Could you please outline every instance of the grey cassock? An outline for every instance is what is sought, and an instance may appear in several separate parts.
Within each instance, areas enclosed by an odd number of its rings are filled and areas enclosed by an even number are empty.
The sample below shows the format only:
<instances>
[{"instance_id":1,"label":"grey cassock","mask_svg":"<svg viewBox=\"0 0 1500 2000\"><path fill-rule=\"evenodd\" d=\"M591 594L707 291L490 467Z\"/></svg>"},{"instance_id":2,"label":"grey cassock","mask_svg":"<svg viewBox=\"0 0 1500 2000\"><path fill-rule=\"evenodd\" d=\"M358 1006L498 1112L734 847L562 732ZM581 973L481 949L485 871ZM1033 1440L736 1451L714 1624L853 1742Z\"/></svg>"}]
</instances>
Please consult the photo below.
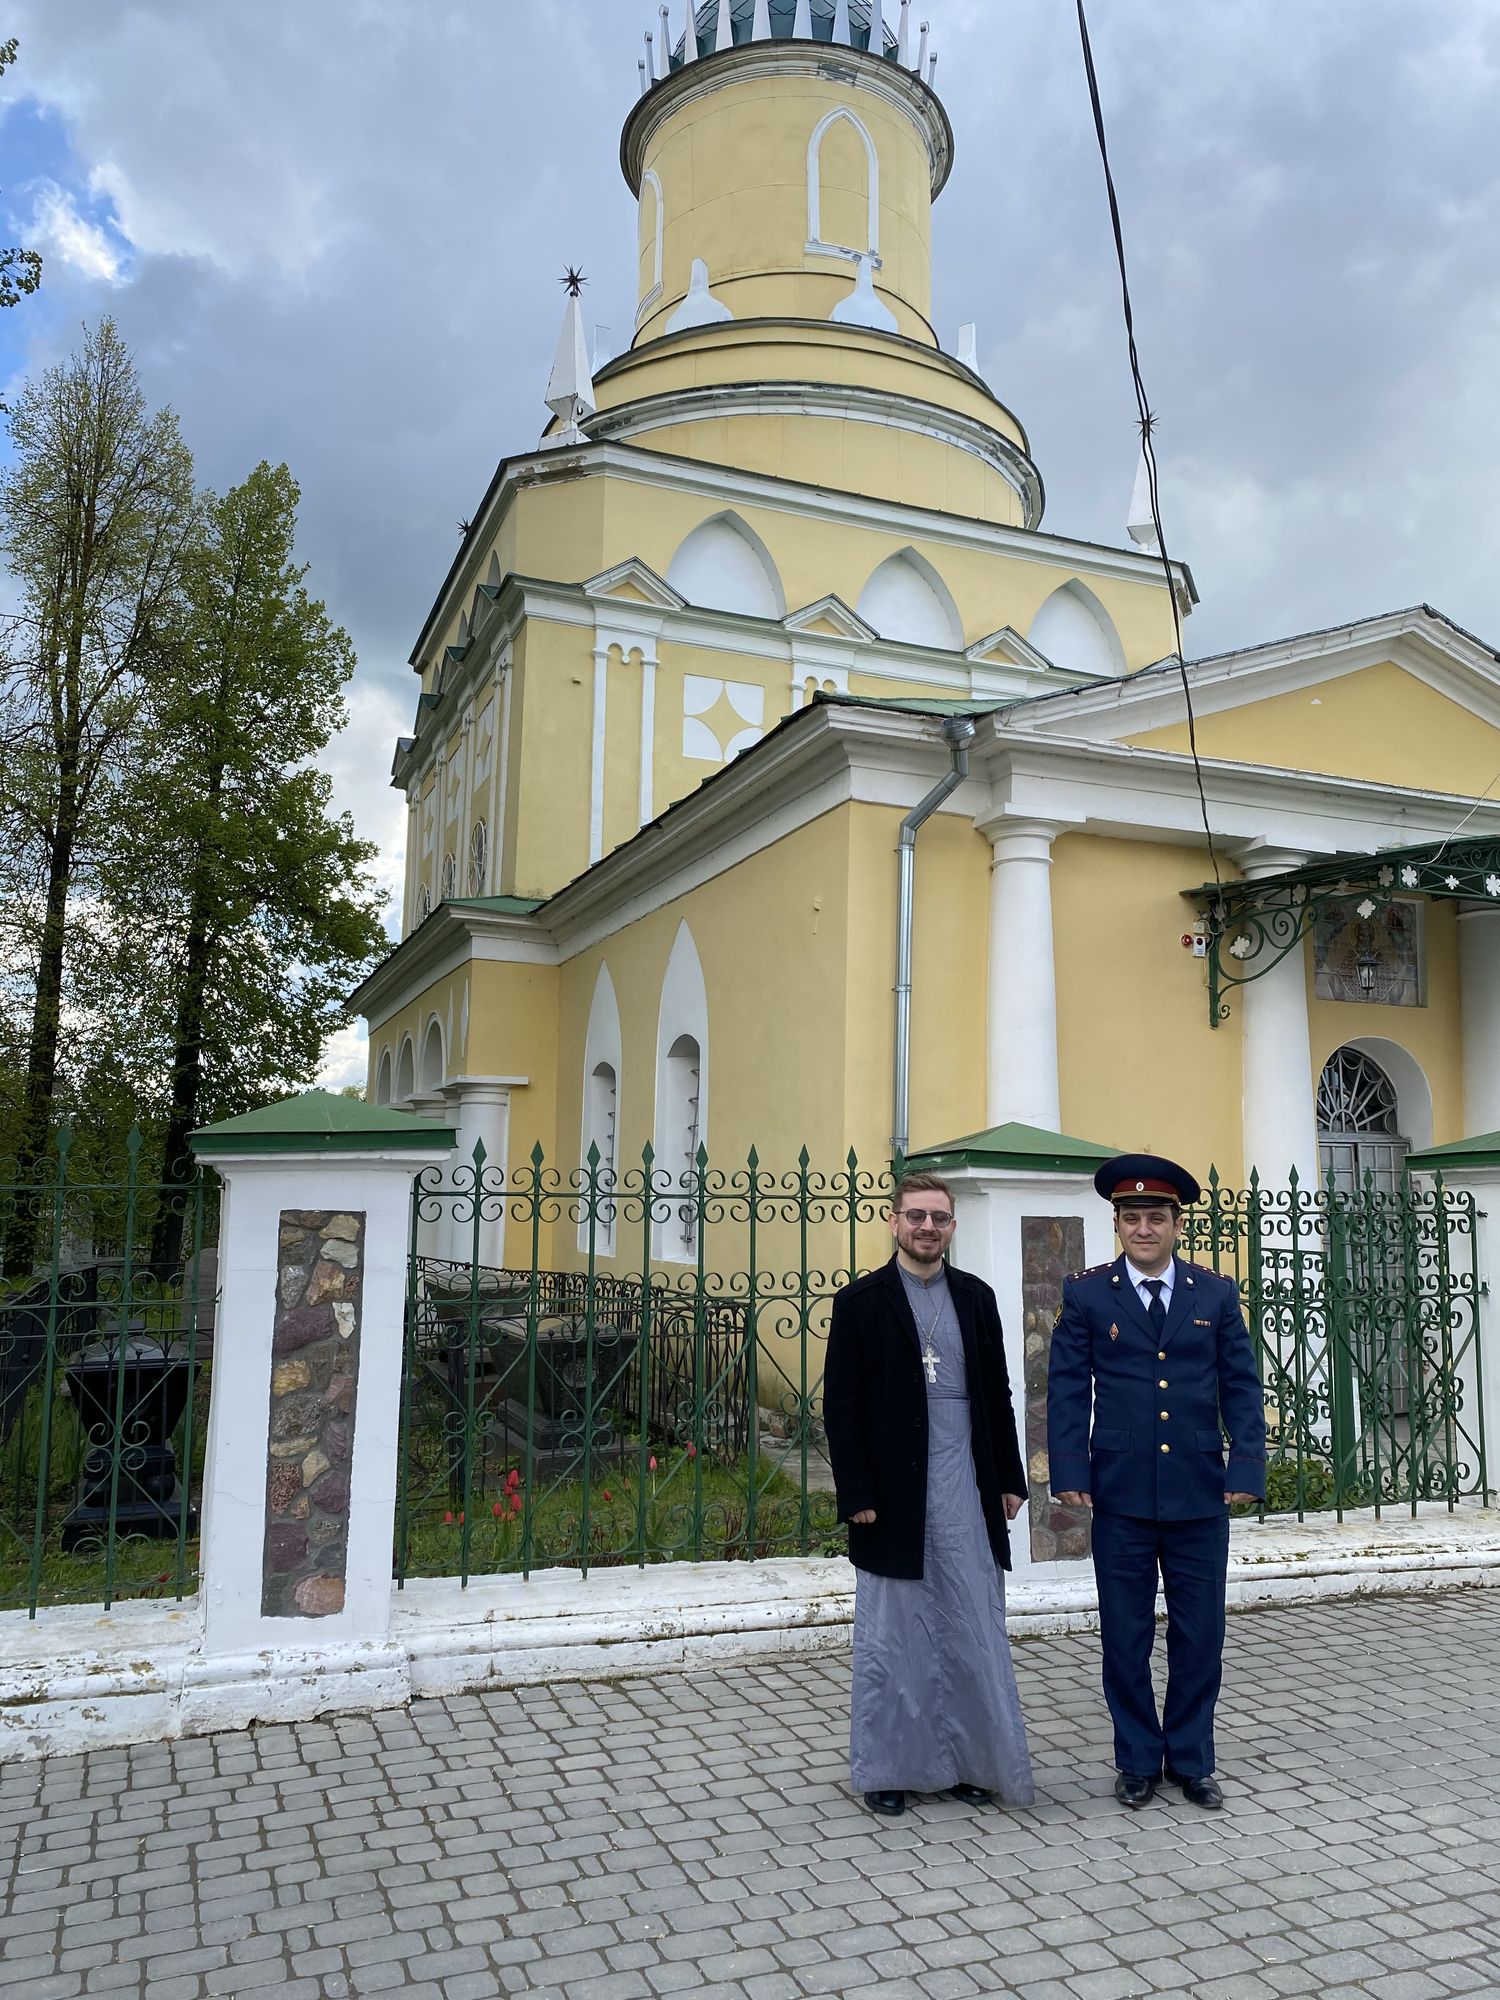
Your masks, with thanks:
<instances>
[{"instance_id":1,"label":"grey cassock","mask_svg":"<svg viewBox=\"0 0 1500 2000\"><path fill-rule=\"evenodd\" d=\"M989 1789L1008 1805L1029 1805L1034 1797L1031 1767L1005 1624L1004 1577L990 1546L973 1467L967 1382L962 1338L944 1272L926 1283L901 1270L920 1335L932 1328L931 1347L939 1355L934 1378L927 1386L929 1440L923 1577L913 1581L857 1572L851 1711L851 1776L855 1791L942 1792L961 1782Z\"/></svg>"}]
</instances>

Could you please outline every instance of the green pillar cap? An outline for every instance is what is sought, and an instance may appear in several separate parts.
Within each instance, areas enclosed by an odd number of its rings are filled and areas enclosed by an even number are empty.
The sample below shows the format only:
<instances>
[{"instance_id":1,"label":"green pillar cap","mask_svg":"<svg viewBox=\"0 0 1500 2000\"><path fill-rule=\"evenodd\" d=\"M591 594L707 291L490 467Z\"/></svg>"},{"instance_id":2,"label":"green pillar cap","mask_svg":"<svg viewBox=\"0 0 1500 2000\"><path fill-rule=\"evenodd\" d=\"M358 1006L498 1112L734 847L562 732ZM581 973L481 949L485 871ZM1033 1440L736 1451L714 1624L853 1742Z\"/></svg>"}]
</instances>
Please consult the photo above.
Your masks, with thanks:
<instances>
[{"instance_id":1,"label":"green pillar cap","mask_svg":"<svg viewBox=\"0 0 1500 2000\"><path fill-rule=\"evenodd\" d=\"M403 1150L439 1150L454 1147L458 1135L451 1126L379 1105L321 1090L312 1090L193 1131L189 1140L195 1150L226 1155L247 1155L292 1152L373 1152Z\"/></svg>"},{"instance_id":2,"label":"green pillar cap","mask_svg":"<svg viewBox=\"0 0 1500 2000\"><path fill-rule=\"evenodd\" d=\"M1446 1171L1450 1169L1475 1166L1500 1166L1500 1131L1462 1139L1409 1154L1404 1163L1408 1169Z\"/></svg>"},{"instance_id":3,"label":"green pillar cap","mask_svg":"<svg viewBox=\"0 0 1500 2000\"><path fill-rule=\"evenodd\" d=\"M1024 1173L1068 1173L1092 1176L1101 1163L1117 1156L1121 1148L1106 1146L1017 1122L1008 1122L988 1130L907 1154L905 1163L908 1168L936 1172L955 1171L965 1168L988 1168Z\"/></svg>"}]
</instances>

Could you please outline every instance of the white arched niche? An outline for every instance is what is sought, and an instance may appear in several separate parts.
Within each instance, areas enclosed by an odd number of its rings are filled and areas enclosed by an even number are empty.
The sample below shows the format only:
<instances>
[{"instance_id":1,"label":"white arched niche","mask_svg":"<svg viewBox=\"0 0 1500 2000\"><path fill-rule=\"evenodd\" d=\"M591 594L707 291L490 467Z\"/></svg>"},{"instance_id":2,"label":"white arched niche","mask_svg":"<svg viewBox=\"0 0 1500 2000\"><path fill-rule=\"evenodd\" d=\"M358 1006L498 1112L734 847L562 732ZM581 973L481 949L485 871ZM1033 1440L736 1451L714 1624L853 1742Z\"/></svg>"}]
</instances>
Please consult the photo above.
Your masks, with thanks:
<instances>
[{"instance_id":1,"label":"white arched niche","mask_svg":"<svg viewBox=\"0 0 1500 2000\"><path fill-rule=\"evenodd\" d=\"M708 1146L709 1072L708 1012L705 981L693 937L685 922L679 925L663 978L657 1030L654 1141L656 1182L666 1191L655 1207L653 1237L655 1255L664 1262L692 1262L697 1255L696 1162L698 1148Z\"/></svg>"},{"instance_id":2,"label":"white arched niche","mask_svg":"<svg viewBox=\"0 0 1500 2000\"><path fill-rule=\"evenodd\" d=\"M878 269L880 263L879 246L880 192L878 151L867 128L853 112L841 106L827 114L814 129L809 142L807 165L808 207L808 241L806 247L810 253L846 257L868 257ZM839 125L849 125L863 147L866 160L866 189L868 209L865 243L845 244L825 242L823 235L823 195L822 151L830 132Z\"/></svg>"},{"instance_id":3,"label":"white arched niche","mask_svg":"<svg viewBox=\"0 0 1500 2000\"><path fill-rule=\"evenodd\" d=\"M642 317L660 297L663 289L665 212L662 184L656 170L647 168L642 177L641 196L641 229L643 258L646 242L651 242L652 276L650 286L643 286L638 317Z\"/></svg>"},{"instance_id":4,"label":"white arched niche","mask_svg":"<svg viewBox=\"0 0 1500 2000\"><path fill-rule=\"evenodd\" d=\"M944 650L960 650L962 643L962 623L954 600L938 572L914 549L905 549L887 559L872 574L859 598L858 615L886 640Z\"/></svg>"},{"instance_id":5,"label":"white arched niche","mask_svg":"<svg viewBox=\"0 0 1500 2000\"><path fill-rule=\"evenodd\" d=\"M1397 1096L1397 1131L1415 1153L1432 1146L1434 1118L1431 1088L1421 1064L1401 1045L1384 1037L1360 1036L1349 1038L1342 1044L1367 1056L1385 1073Z\"/></svg>"},{"instance_id":6,"label":"white arched niche","mask_svg":"<svg viewBox=\"0 0 1500 2000\"><path fill-rule=\"evenodd\" d=\"M420 1078L420 1087L424 1093L441 1089L446 1075L442 1025L435 1016L429 1022L423 1044Z\"/></svg>"},{"instance_id":7,"label":"white arched niche","mask_svg":"<svg viewBox=\"0 0 1500 2000\"><path fill-rule=\"evenodd\" d=\"M1027 635L1032 645L1056 667L1111 678L1122 676L1126 670L1124 651L1112 620L1092 591L1075 579L1058 588L1041 606Z\"/></svg>"},{"instance_id":8,"label":"white arched niche","mask_svg":"<svg viewBox=\"0 0 1500 2000\"><path fill-rule=\"evenodd\" d=\"M777 568L763 542L738 515L728 511L711 518L692 531L680 545L669 566L668 581L690 604L779 621L785 615L786 602Z\"/></svg>"},{"instance_id":9,"label":"white arched niche","mask_svg":"<svg viewBox=\"0 0 1500 2000\"><path fill-rule=\"evenodd\" d=\"M602 964L596 981L585 1041L582 1088L580 1187L586 1187L590 1149L597 1146L599 1158L597 1187L604 1192L612 1192L618 1182L620 1087L622 1068L622 1034L617 998L607 964ZM600 1200L593 1230L593 1246L598 1255L612 1255L615 1247L615 1206L612 1200ZM579 1249L586 1253L591 1240L587 1205L580 1208Z\"/></svg>"},{"instance_id":10,"label":"white arched niche","mask_svg":"<svg viewBox=\"0 0 1500 2000\"><path fill-rule=\"evenodd\" d=\"M375 1104L380 1105L388 1105L391 1101L393 1068L391 1052L388 1046L381 1054L378 1065L375 1092Z\"/></svg>"},{"instance_id":11,"label":"white arched niche","mask_svg":"<svg viewBox=\"0 0 1500 2000\"><path fill-rule=\"evenodd\" d=\"M395 1092L396 1102L408 1101L415 1093L415 1057L412 1037L408 1034L402 1040L397 1065Z\"/></svg>"}]
</instances>

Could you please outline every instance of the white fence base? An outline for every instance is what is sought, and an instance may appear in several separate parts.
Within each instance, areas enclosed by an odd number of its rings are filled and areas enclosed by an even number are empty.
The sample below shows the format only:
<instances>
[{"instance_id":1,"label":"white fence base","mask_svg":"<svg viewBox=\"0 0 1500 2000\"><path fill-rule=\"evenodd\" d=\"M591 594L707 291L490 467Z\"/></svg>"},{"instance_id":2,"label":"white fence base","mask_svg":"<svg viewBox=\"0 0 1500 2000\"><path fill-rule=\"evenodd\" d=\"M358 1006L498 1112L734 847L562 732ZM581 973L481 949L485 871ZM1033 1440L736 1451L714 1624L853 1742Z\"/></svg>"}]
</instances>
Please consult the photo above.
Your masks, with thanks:
<instances>
[{"instance_id":1,"label":"white fence base","mask_svg":"<svg viewBox=\"0 0 1500 2000\"><path fill-rule=\"evenodd\" d=\"M531 1579L417 1580L394 1595L390 1640L240 1654L206 1653L199 1604L128 1603L109 1613L82 1606L0 1616L0 1759L26 1759L402 1705L413 1699L491 1687L708 1668L846 1647L853 1613L853 1574L844 1561L811 1559L599 1570L585 1580L577 1571L543 1571ZM1376 1522L1372 1514L1233 1525L1228 1593L1231 1610L1361 1595L1443 1591L1500 1584L1500 1510L1433 1508ZM1016 1639L1094 1627L1097 1621L1091 1572L1085 1564L1031 1570L1009 1589L1009 1627Z\"/></svg>"}]
</instances>

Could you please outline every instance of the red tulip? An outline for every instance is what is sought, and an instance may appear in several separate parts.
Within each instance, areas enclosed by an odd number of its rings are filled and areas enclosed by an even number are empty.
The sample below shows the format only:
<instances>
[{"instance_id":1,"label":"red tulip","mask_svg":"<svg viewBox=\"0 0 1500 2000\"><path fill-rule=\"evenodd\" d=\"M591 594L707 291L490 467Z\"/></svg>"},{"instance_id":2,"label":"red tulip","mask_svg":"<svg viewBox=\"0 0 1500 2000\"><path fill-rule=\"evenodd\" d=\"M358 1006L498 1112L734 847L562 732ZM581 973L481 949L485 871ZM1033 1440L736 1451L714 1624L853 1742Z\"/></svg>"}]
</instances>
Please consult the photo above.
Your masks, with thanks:
<instances>
[{"instance_id":1,"label":"red tulip","mask_svg":"<svg viewBox=\"0 0 1500 2000\"><path fill-rule=\"evenodd\" d=\"M603 1499L607 1502L612 1502L612 1491L607 1488L603 1490Z\"/></svg>"},{"instance_id":2,"label":"red tulip","mask_svg":"<svg viewBox=\"0 0 1500 2000\"><path fill-rule=\"evenodd\" d=\"M697 1457L698 1451L695 1443L689 1443L686 1449L688 1458L693 1459Z\"/></svg>"},{"instance_id":3,"label":"red tulip","mask_svg":"<svg viewBox=\"0 0 1500 2000\"><path fill-rule=\"evenodd\" d=\"M454 1524L454 1514L450 1511L446 1511L443 1518L445 1526Z\"/></svg>"},{"instance_id":4,"label":"red tulip","mask_svg":"<svg viewBox=\"0 0 1500 2000\"><path fill-rule=\"evenodd\" d=\"M495 1518L500 1518L504 1510L501 1502L497 1500L492 1507L492 1513Z\"/></svg>"},{"instance_id":5,"label":"red tulip","mask_svg":"<svg viewBox=\"0 0 1500 2000\"><path fill-rule=\"evenodd\" d=\"M518 1471L513 1468L507 1473L506 1484L507 1488L513 1491L520 1485L520 1476Z\"/></svg>"},{"instance_id":6,"label":"red tulip","mask_svg":"<svg viewBox=\"0 0 1500 2000\"><path fill-rule=\"evenodd\" d=\"M650 1471L654 1473L658 1470L658 1462L654 1455L649 1458L648 1464Z\"/></svg>"},{"instance_id":7,"label":"red tulip","mask_svg":"<svg viewBox=\"0 0 1500 2000\"><path fill-rule=\"evenodd\" d=\"M514 1493L511 1499L511 1508L513 1514L519 1514L522 1510L522 1500L519 1493Z\"/></svg>"}]
</instances>

